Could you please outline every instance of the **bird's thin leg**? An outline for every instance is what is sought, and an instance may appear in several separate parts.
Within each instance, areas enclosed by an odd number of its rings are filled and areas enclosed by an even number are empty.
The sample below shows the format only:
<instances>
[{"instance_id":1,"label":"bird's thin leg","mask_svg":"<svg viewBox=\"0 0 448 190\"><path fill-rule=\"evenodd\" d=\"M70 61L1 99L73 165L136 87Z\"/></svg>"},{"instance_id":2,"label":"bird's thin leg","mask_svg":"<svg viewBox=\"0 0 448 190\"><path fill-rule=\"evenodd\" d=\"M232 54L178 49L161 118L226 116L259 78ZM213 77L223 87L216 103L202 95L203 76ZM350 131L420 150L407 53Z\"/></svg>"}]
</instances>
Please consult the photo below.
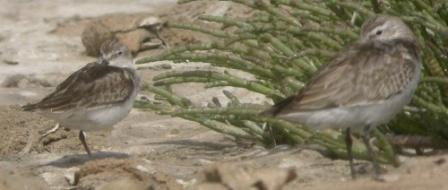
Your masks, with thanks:
<instances>
[{"instance_id":1,"label":"bird's thin leg","mask_svg":"<svg viewBox=\"0 0 448 190\"><path fill-rule=\"evenodd\" d=\"M351 135L351 129L349 128L347 128L345 132L346 132L345 136L345 140L347 151L349 161L350 171L352 179L356 179L356 174L354 168L353 158L352 147L353 141Z\"/></svg>"},{"instance_id":2,"label":"bird's thin leg","mask_svg":"<svg viewBox=\"0 0 448 190\"><path fill-rule=\"evenodd\" d=\"M87 144L85 138L86 140L85 135L85 133L81 130L79 134L79 138L83 145L88 155L91 156L91 153L89 148Z\"/></svg>"},{"instance_id":3,"label":"bird's thin leg","mask_svg":"<svg viewBox=\"0 0 448 190\"><path fill-rule=\"evenodd\" d=\"M40 141L47 136L51 134L56 132L56 131L60 129L60 125L58 122L53 128L45 132L44 134L40 136L39 141Z\"/></svg>"},{"instance_id":4,"label":"bird's thin leg","mask_svg":"<svg viewBox=\"0 0 448 190\"><path fill-rule=\"evenodd\" d=\"M273 139L273 146L276 147L277 145L276 139L273 131L272 126L269 126L268 124L268 129L270 134Z\"/></svg>"},{"instance_id":5,"label":"bird's thin leg","mask_svg":"<svg viewBox=\"0 0 448 190\"><path fill-rule=\"evenodd\" d=\"M363 129L363 133L362 137L363 141L367 148L368 153L371 163L372 161L374 172L374 178L376 179L380 179L380 168L378 163L376 159L376 155L372 148L372 147L369 140L370 140L370 128L371 127L367 126Z\"/></svg>"},{"instance_id":6,"label":"bird's thin leg","mask_svg":"<svg viewBox=\"0 0 448 190\"><path fill-rule=\"evenodd\" d=\"M263 131L267 131L272 138L273 142L273 144L274 148L277 144L273 131L271 127L266 121L265 123L263 123L261 127Z\"/></svg>"}]
</instances>

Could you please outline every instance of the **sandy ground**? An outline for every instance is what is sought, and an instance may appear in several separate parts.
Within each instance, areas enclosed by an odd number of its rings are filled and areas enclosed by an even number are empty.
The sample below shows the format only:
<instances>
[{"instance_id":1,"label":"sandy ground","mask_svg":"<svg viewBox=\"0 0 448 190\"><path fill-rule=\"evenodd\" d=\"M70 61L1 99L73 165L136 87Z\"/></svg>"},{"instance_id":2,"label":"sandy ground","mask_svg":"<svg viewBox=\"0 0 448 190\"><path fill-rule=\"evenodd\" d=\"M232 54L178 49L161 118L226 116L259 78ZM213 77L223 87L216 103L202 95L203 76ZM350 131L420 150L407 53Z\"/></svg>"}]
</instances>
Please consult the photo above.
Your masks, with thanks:
<instances>
[{"instance_id":1,"label":"sandy ground","mask_svg":"<svg viewBox=\"0 0 448 190\"><path fill-rule=\"evenodd\" d=\"M0 20L2 24L0 34L0 189L292 189L320 190L329 189L395 189L399 190L438 189L445 189L448 172L447 156L442 153L436 155L421 157L400 157L403 163L399 168L387 167L386 182L376 182L370 179L370 165L365 162L358 162L356 167L361 174L360 179L350 181L348 167L346 161L328 159L313 151L298 147L279 146L270 150L259 146L236 144L232 139L204 128L195 123L179 119L133 110L128 117L109 131L88 133L88 142L95 153L91 158L87 157L77 137L78 131L61 130L41 140L38 137L56 124L52 121L20 110L20 105L37 100L51 91L57 83L64 79L67 75L95 58L86 56L80 38L84 26L93 18L112 13L152 13L166 20L188 21L203 13L214 14L246 13L244 9L231 6L228 2L210 3L197 3L181 7L176 7L173 0L130 1L118 0L73 1L65 0L58 1L44 0L39 2L28 0L12 1L0 0ZM203 104L207 101L204 97L219 96L221 90L203 90L200 86L191 84L178 87L176 91L192 99L199 104ZM161 34L171 46L189 42L209 40L204 36L191 34L183 31L167 30ZM262 101L262 97L241 90L228 88L247 102ZM141 71L142 78L149 80L162 70L158 69ZM147 55L156 54L162 50L146 51ZM176 67L192 67L184 64Z\"/></svg>"}]
</instances>

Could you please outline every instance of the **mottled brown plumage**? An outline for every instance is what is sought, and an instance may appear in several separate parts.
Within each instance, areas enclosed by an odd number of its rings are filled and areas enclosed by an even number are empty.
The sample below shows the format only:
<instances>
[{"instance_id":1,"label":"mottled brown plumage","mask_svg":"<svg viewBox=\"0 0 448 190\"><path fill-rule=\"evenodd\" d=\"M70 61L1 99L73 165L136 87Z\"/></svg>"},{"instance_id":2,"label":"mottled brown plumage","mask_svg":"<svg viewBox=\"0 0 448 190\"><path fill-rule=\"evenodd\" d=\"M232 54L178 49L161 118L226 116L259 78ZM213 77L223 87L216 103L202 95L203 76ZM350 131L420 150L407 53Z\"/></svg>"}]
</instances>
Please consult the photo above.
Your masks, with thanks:
<instances>
[{"instance_id":1,"label":"mottled brown plumage","mask_svg":"<svg viewBox=\"0 0 448 190\"><path fill-rule=\"evenodd\" d=\"M82 108L82 109L86 109L98 106L116 104L122 103L130 97L132 93L136 83L133 79L133 72L128 69L124 69L95 62L88 64L79 70L70 75L67 79L57 86L56 90L36 104L30 104L23 107L25 111L31 111L35 110L56 112Z\"/></svg>"}]
</instances>

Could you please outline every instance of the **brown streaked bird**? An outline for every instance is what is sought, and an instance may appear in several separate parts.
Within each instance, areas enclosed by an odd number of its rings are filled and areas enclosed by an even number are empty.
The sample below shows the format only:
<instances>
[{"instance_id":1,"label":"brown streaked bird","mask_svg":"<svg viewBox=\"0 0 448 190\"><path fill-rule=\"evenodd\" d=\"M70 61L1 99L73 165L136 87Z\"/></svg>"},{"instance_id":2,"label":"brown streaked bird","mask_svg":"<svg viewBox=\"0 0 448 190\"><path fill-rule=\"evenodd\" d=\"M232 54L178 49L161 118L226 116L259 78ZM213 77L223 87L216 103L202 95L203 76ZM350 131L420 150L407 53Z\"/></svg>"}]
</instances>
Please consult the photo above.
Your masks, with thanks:
<instances>
[{"instance_id":1,"label":"brown streaked bird","mask_svg":"<svg viewBox=\"0 0 448 190\"><path fill-rule=\"evenodd\" d=\"M359 40L342 52L337 55L327 65L323 66L300 92L280 102L264 112L264 115L273 116L294 122L299 123L314 129L331 128L340 128L345 129L347 150L352 178L356 177L353 165L351 128L362 129L362 138L367 148L369 156L374 166L375 178L379 180L380 168L375 158L375 154L369 142L371 129L388 122L411 100L420 78L421 60L419 47L416 38L411 30L400 18L383 15L377 15L364 23L361 29L361 34Z\"/></svg>"},{"instance_id":2,"label":"brown streaked bird","mask_svg":"<svg viewBox=\"0 0 448 190\"><path fill-rule=\"evenodd\" d=\"M132 108L136 96L139 88L140 79L136 71L132 56L127 47L120 43L116 39L104 42L100 50L101 54L97 62L90 63L72 74L64 81L56 87L56 90L37 103L23 106L24 111L34 111L44 116L56 121L63 127L73 129L80 129L79 137L88 155L92 155L85 139L85 131L99 130L109 128L126 117Z\"/></svg>"}]
</instances>

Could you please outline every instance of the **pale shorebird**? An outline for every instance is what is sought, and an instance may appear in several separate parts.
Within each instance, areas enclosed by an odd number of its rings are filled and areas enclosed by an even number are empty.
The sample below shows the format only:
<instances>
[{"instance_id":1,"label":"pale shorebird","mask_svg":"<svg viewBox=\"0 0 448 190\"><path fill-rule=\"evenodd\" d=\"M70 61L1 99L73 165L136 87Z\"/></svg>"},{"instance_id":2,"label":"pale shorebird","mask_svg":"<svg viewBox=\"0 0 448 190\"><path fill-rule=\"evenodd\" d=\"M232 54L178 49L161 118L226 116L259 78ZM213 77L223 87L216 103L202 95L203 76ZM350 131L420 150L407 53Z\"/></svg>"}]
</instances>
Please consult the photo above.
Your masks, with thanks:
<instances>
[{"instance_id":1,"label":"pale shorebird","mask_svg":"<svg viewBox=\"0 0 448 190\"><path fill-rule=\"evenodd\" d=\"M126 117L131 110L139 88L140 79L136 71L136 67L133 62L133 57L126 46L125 46L115 39L104 42L100 50L101 54L97 62L90 63L72 74L64 81L56 87L56 90L37 103L23 106L24 111L34 111L57 122L63 127L73 129L80 129L79 137L88 155L92 155L85 139L85 131L99 130L109 128Z\"/></svg>"},{"instance_id":2,"label":"pale shorebird","mask_svg":"<svg viewBox=\"0 0 448 190\"><path fill-rule=\"evenodd\" d=\"M420 78L421 60L419 47L416 38L411 30L401 19L391 16L379 15L370 19L363 24L359 40L336 56L327 64L321 68L302 90L295 95L288 97L263 113L280 118L305 125L312 129L335 128L345 129L347 149L352 177L356 178L353 163L351 129L362 129L362 138L374 167L375 177L379 178L380 170L379 166L375 158L375 154L369 142L371 129L388 122L411 100Z\"/></svg>"}]
</instances>

